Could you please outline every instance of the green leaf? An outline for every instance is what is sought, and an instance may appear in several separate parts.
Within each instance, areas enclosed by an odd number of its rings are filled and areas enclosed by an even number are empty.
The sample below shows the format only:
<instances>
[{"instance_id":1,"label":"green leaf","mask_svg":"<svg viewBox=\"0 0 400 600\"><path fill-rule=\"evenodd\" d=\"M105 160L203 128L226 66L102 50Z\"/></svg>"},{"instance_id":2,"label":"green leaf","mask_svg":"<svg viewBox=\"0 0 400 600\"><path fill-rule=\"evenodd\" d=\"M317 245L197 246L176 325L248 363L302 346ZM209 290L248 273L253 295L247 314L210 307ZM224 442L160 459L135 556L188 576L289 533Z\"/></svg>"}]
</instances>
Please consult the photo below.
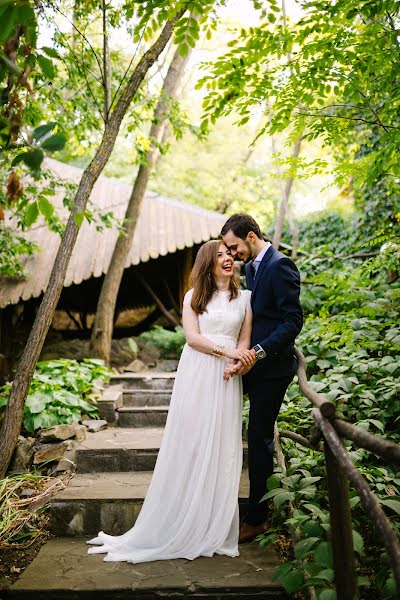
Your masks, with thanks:
<instances>
[{"instance_id":1,"label":"green leaf","mask_svg":"<svg viewBox=\"0 0 400 600\"><path fill-rule=\"evenodd\" d=\"M379 499L380 504L381 504L389 508L395 512L400 515L400 500L396 500L392 498L388 498L390 499Z\"/></svg>"},{"instance_id":2,"label":"green leaf","mask_svg":"<svg viewBox=\"0 0 400 600\"><path fill-rule=\"evenodd\" d=\"M315 578L323 580L332 582L334 579L335 574L333 569L323 569L323 570L319 572L314 576Z\"/></svg>"},{"instance_id":3,"label":"green leaf","mask_svg":"<svg viewBox=\"0 0 400 600\"><path fill-rule=\"evenodd\" d=\"M39 208L40 212L44 215L47 220L51 219L54 213L54 208L53 206L46 197L40 195L38 205L39 203Z\"/></svg>"},{"instance_id":4,"label":"green leaf","mask_svg":"<svg viewBox=\"0 0 400 600\"><path fill-rule=\"evenodd\" d=\"M301 527L303 535L306 538L317 537L321 538L323 535L323 530L321 526L320 526L318 522L309 520L311 521L306 521Z\"/></svg>"},{"instance_id":5,"label":"green leaf","mask_svg":"<svg viewBox=\"0 0 400 600\"><path fill-rule=\"evenodd\" d=\"M333 568L333 562L331 545L327 542L322 542L315 550L314 557L316 562L320 565L329 568Z\"/></svg>"},{"instance_id":6,"label":"green leaf","mask_svg":"<svg viewBox=\"0 0 400 600\"><path fill-rule=\"evenodd\" d=\"M37 56L37 60L40 67L43 73L47 78L51 80L54 79L55 75L56 75L56 71L55 67L50 59L43 55L39 54Z\"/></svg>"},{"instance_id":7,"label":"green leaf","mask_svg":"<svg viewBox=\"0 0 400 600\"><path fill-rule=\"evenodd\" d=\"M358 576L357 579L357 585L360 587L370 587L371 585L371 583L367 576Z\"/></svg>"},{"instance_id":8,"label":"green leaf","mask_svg":"<svg viewBox=\"0 0 400 600\"><path fill-rule=\"evenodd\" d=\"M303 559L316 544L319 540L319 537L311 537L302 540L296 543L294 547L294 551L296 559L301 560Z\"/></svg>"},{"instance_id":9,"label":"green leaf","mask_svg":"<svg viewBox=\"0 0 400 600\"><path fill-rule=\"evenodd\" d=\"M66 136L65 136L61 134L54 134L48 138L44 140L44 141L41 145L42 148L46 150L52 151L56 151L60 150L65 146L66 140Z\"/></svg>"},{"instance_id":10,"label":"green leaf","mask_svg":"<svg viewBox=\"0 0 400 600\"><path fill-rule=\"evenodd\" d=\"M40 392L37 393L30 395L27 399L25 403L25 407L28 408L31 413L39 413L43 411L51 398Z\"/></svg>"},{"instance_id":11,"label":"green leaf","mask_svg":"<svg viewBox=\"0 0 400 600\"><path fill-rule=\"evenodd\" d=\"M322 369L326 369L330 368L331 364L330 362L326 360L320 359L319 361L318 359L316 365Z\"/></svg>"},{"instance_id":12,"label":"green leaf","mask_svg":"<svg viewBox=\"0 0 400 600\"><path fill-rule=\"evenodd\" d=\"M76 223L79 228L82 223L84 218L84 212L83 211L76 213L74 216L75 223Z\"/></svg>"},{"instance_id":13,"label":"green leaf","mask_svg":"<svg viewBox=\"0 0 400 600\"><path fill-rule=\"evenodd\" d=\"M44 429L50 427L59 423L58 416L53 413L45 410L40 413L33 415L33 421L34 429Z\"/></svg>"},{"instance_id":14,"label":"green leaf","mask_svg":"<svg viewBox=\"0 0 400 600\"><path fill-rule=\"evenodd\" d=\"M305 477L301 479L300 484L300 488L306 487L321 480L322 479L320 476L316 476L314 477Z\"/></svg>"},{"instance_id":15,"label":"green leaf","mask_svg":"<svg viewBox=\"0 0 400 600\"><path fill-rule=\"evenodd\" d=\"M369 419L370 423L374 424L377 429L378 429L382 432L384 432L384 427L383 423L375 419Z\"/></svg>"},{"instance_id":16,"label":"green leaf","mask_svg":"<svg viewBox=\"0 0 400 600\"><path fill-rule=\"evenodd\" d=\"M18 9L11 5L10 7L11 1L6 8L6 10L1 14L0 41L6 41L9 37L11 33L13 28L18 20Z\"/></svg>"},{"instance_id":17,"label":"green leaf","mask_svg":"<svg viewBox=\"0 0 400 600\"><path fill-rule=\"evenodd\" d=\"M29 206L26 212L25 219L27 226L29 227L36 221L39 214L39 211L37 202L32 202Z\"/></svg>"},{"instance_id":18,"label":"green leaf","mask_svg":"<svg viewBox=\"0 0 400 600\"><path fill-rule=\"evenodd\" d=\"M352 532L354 549L358 554L362 554L364 551L364 543L362 537L357 531L353 530Z\"/></svg>"},{"instance_id":19,"label":"green leaf","mask_svg":"<svg viewBox=\"0 0 400 600\"><path fill-rule=\"evenodd\" d=\"M40 148L36 148L36 149L22 153L16 156L12 162L12 166L14 166L23 161L27 166L33 170L37 171L39 170L44 157L44 153Z\"/></svg>"},{"instance_id":20,"label":"green leaf","mask_svg":"<svg viewBox=\"0 0 400 600\"><path fill-rule=\"evenodd\" d=\"M56 49L50 47L45 46L41 48L42 51L50 57L53 58L59 59L60 57Z\"/></svg>"},{"instance_id":21,"label":"green leaf","mask_svg":"<svg viewBox=\"0 0 400 600\"><path fill-rule=\"evenodd\" d=\"M293 564L290 562L285 562L287 563L282 563L276 570L272 576L272 581L275 581L290 572L293 568Z\"/></svg>"},{"instance_id":22,"label":"green leaf","mask_svg":"<svg viewBox=\"0 0 400 600\"><path fill-rule=\"evenodd\" d=\"M288 501L293 501L295 498L295 492L283 491L281 493L276 495L274 498L274 505L278 507Z\"/></svg>"},{"instance_id":23,"label":"green leaf","mask_svg":"<svg viewBox=\"0 0 400 600\"><path fill-rule=\"evenodd\" d=\"M181 43L179 46L178 50L180 55L182 56L186 56L188 54L189 50L189 48L187 44L185 43Z\"/></svg>"},{"instance_id":24,"label":"green leaf","mask_svg":"<svg viewBox=\"0 0 400 600\"><path fill-rule=\"evenodd\" d=\"M337 600L337 595L335 590L331 589L325 589L319 594L318 599L319 600Z\"/></svg>"},{"instance_id":25,"label":"green leaf","mask_svg":"<svg viewBox=\"0 0 400 600\"><path fill-rule=\"evenodd\" d=\"M283 474L281 473L274 473L268 478L267 483L268 490L272 490L281 487L281 479L283 478Z\"/></svg>"},{"instance_id":26,"label":"green leaf","mask_svg":"<svg viewBox=\"0 0 400 600\"><path fill-rule=\"evenodd\" d=\"M45 124L41 125L34 129L32 136L33 136L33 139L38 140L55 128L57 124L56 122L52 122Z\"/></svg>"},{"instance_id":27,"label":"green leaf","mask_svg":"<svg viewBox=\"0 0 400 600\"><path fill-rule=\"evenodd\" d=\"M304 577L303 572L297 569L294 569L279 579L281 583L285 589L287 593L291 594L297 592L302 586L304 581Z\"/></svg>"}]
</instances>

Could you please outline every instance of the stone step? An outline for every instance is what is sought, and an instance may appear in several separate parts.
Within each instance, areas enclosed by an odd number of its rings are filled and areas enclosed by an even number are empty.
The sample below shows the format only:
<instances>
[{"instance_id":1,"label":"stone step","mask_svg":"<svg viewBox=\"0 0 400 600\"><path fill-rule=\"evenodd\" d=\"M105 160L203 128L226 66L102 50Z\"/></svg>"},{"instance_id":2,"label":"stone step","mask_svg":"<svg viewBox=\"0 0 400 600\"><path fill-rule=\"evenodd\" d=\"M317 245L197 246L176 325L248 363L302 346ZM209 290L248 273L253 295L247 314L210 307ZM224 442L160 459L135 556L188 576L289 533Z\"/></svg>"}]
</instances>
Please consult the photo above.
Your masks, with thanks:
<instances>
[{"instance_id":1,"label":"stone step","mask_svg":"<svg viewBox=\"0 0 400 600\"><path fill-rule=\"evenodd\" d=\"M130 407L129 406L118 409L118 425L121 427L132 427L136 428L147 427L162 427L165 425L168 413L168 406L152 406Z\"/></svg>"},{"instance_id":2,"label":"stone step","mask_svg":"<svg viewBox=\"0 0 400 600\"><path fill-rule=\"evenodd\" d=\"M156 460L164 430L164 427L154 428L116 428L105 429L96 433L88 433L84 441L76 448L76 457L77 469L79 473L124 472L150 471L154 469Z\"/></svg>"},{"instance_id":3,"label":"stone step","mask_svg":"<svg viewBox=\"0 0 400 600\"><path fill-rule=\"evenodd\" d=\"M76 454L77 472L82 473L153 471L164 431L164 427L139 427L135 428L121 427L111 427L95 433L88 433L85 440L77 447ZM247 448L244 444L243 467L247 468Z\"/></svg>"},{"instance_id":4,"label":"stone step","mask_svg":"<svg viewBox=\"0 0 400 600\"><path fill-rule=\"evenodd\" d=\"M171 390L153 390L133 389L123 391L123 407L156 406L164 406L169 405L171 396Z\"/></svg>"},{"instance_id":5,"label":"stone step","mask_svg":"<svg viewBox=\"0 0 400 600\"><path fill-rule=\"evenodd\" d=\"M279 564L278 558L272 548L260 548L257 543L241 544L239 557L231 558L226 556L200 557L193 560L168 560L137 564L104 562L103 555L88 555L85 540L74 538L59 538L48 541L41 549L37 556L13 585L3 593L5 598L15 600L79 600L83 599L120 600L130 599L140 600L167 599L219 600L228 599L265 600L269 599L288 600L288 596L277 582L272 582L272 576Z\"/></svg>"},{"instance_id":6,"label":"stone step","mask_svg":"<svg viewBox=\"0 0 400 600\"><path fill-rule=\"evenodd\" d=\"M124 389L128 389L132 388L136 389L153 390L168 390L172 389L174 383L176 372L162 372L144 371L146 372L134 373L124 373L113 376L110 381L110 385L122 384Z\"/></svg>"},{"instance_id":7,"label":"stone step","mask_svg":"<svg viewBox=\"0 0 400 600\"><path fill-rule=\"evenodd\" d=\"M94 536L100 531L104 531L112 535L120 535L132 527L141 509L153 472L142 471L135 473L120 472L116 473L76 474L70 481L65 489L55 494L52 499L50 509L52 533L57 536L80 536L89 535ZM249 488L247 471L242 471L239 493L239 505L242 510L247 502Z\"/></svg>"}]
</instances>

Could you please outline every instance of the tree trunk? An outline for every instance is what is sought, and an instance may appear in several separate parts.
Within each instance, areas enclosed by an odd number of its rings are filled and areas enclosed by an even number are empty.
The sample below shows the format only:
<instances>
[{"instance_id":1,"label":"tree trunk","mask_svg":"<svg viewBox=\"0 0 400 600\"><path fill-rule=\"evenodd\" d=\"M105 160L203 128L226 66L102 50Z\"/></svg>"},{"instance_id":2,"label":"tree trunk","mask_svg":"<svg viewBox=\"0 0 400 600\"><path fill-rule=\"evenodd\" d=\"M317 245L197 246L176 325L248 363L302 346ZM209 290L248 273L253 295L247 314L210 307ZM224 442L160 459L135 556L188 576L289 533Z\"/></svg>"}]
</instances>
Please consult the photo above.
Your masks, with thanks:
<instances>
[{"instance_id":1,"label":"tree trunk","mask_svg":"<svg viewBox=\"0 0 400 600\"><path fill-rule=\"evenodd\" d=\"M107 26L106 9L106 4L105 0L101 0L102 19L103 51L103 71L102 75L104 90L104 122L107 123L110 114L111 106L111 66L110 51L109 47Z\"/></svg>"},{"instance_id":2,"label":"tree trunk","mask_svg":"<svg viewBox=\"0 0 400 600\"><path fill-rule=\"evenodd\" d=\"M112 151L122 120L147 72L164 49L171 36L175 23L184 14L183 10L166 23L159 37L150 49L144 54L128 81L106 125L101 143L93 159L83 173L75 197L75 201L63 235L50 277L48 286L41 303L18 367L0 431L0 478L4 477L13 453L21 427L25 400L28 394L34 370L62 290L68 265L78 233L80 218L85 208L94 185L104 168Z\"/></svg>"},{"instance_id":3,"label":"tree trunk","mask_svg":"<svg viewBox=\"0 0 400 600\"><path fill-rule=\"evenodd\" d=\"M168 99L175 97L189 54L182 57L176 49L165 79L158 103L155 110L152 127L150 131L151 149L147 152L144 163L140 165L126 211L124 219L124 235L118 237L107 273L102 286L98 302L95 320L93 326L91 341L91 355L101 358L109 365L113 326L113 317L115 310L117 298L128 254L131 247L140 210L149 179L157 158L165 127L165 122L168 111Z\"/></svg>"},{"instance_id":4,"label":"tree trunk","mask_svg":"<svg viewBox=\"0 0 400 600\"><path fill-rule=\"evenodd\" d=\"M281 194L281 202L280 202L278 218L276 224L272 243L274 248L278 249L281 241L283 226L287 213L289 200L294 178L293 173L285 182L285 186L281 180L280 186ZM300 135L294 146L292 154L292 159L297 160L300 152L302 140L302 135Z\"/></svg>"}]
</instances>

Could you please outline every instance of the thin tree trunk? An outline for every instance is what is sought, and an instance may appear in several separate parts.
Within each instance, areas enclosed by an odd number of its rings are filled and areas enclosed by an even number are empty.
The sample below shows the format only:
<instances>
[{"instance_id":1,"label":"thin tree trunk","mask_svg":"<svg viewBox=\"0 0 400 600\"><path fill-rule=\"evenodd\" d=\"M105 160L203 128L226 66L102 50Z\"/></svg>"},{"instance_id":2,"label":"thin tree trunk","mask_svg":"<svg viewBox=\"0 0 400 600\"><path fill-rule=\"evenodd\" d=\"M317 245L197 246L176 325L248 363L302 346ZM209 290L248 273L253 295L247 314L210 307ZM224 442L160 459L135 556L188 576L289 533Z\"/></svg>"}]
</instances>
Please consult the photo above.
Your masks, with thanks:
<instances>
[{"instance_id":1,"label":"thin tree trunk","mask_svg":"<svg viewBox=\"0 0 400 600\"><path fill-rule=\"evenodd\" d=\"M281 202L280 202L278 218L276 224L272 243L274 248L278 248L281 240L284 221L287 215L290 195L294 179L293 173L285 182L285 184L281 181L280 185L281 195ZM292 154L292 160L296 161L300 152L302 140L302 133L295 143Z\"/></svg>"},{"instance_id":2,"label":"thin tree trunk","mask_svg":"<svg viewBox=\"0 0 400 600\"><path fill-rule=\"evenodd\" d=\"M284 220L287 218L292 239L292 244L293 248L292 255L294 259L297 253L298 239L298 229L293 220L289 207L289 201L294 179L294 174L283 185L283 181L280 178L280 184L281 200L279 208L279 212L273 238L273 246L278 249L281 241ZM295 143L292 154L292 157L296 162L300 152L303 135L303 131L299 136ZM286 2L283 0L281 4L284 29L286 32L287 24ZM293 58L289 50L286 55L286 62L290 65ZM273 152L275 153L274 143L274 137L272 137Z\"/></svg>"},{"instance_id":3,"label":"thin tree trunk","mask_svg":"<svg viewBox=\"0 0 400 600\"><path fill-rule=\"evenodd\" d=\"M106 7L105 0L101 0L103 39L103 71L102 75L104 90L104 122L107 123L110 114L111 104L111 67L110 52L108 40L107 22L106 13Z\"/></svg>"},{"instance_id":4,"label":"thin tree trunk","mask_svg":"<svg viewBox=\"0 0 400 600\"><path fill-rule=\"evenodd\" d=\"M103 283L98 302L95 320L93 325L91 341L91 355L102 358L109 365L113 326L113 317L115 310L117 298L128 254L131 247L140 210L149 179L157 158L165 126L165 122L168 111L168 100L175 97L189 54L182 57L176 49L165 79L159 100L155 110L153 122L150 132L151 148L146 155L144 163L140 165L126 211L124 221L124 235L118 237L113 253L110 264Z\"/></svg>"},{"instance_id":5,"label":"thin tree trunk","mask_svg":"<svg viewBox=\"0 0 400 600\"><path fill-rule=\"evenodd\" d=\"M94 185L104 168L112 151L123 119L139 87L148 71L165 47L172 34L175 23L184 14L183 10L166 23L160 35L154 44L143 56L128 81L106 125L101 143L93 159L83 173L75 197L75 201L63 235L50 277L48 286L41 303L18 367L0 431L0 478L4 477L13 453L21 427L25 400L28 393L36 363L40 353L62 290L68 265L78 233L80 218L85 208Z\"/></svg>"}]
</instances>

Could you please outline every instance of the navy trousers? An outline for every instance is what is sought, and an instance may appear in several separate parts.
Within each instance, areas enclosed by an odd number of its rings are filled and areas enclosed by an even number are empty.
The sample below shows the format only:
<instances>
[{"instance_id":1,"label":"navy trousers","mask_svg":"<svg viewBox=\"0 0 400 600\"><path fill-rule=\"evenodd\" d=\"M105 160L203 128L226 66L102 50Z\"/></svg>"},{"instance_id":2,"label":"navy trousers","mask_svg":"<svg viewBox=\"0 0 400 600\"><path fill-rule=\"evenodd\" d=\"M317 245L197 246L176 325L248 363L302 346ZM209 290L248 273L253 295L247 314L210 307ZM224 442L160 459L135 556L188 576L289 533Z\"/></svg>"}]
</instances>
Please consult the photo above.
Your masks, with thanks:
<instances>
[{"instance_id":1,"label":"navy trousers","mask_svg":"<svg viewBox=\"0 0 400 600\"><path fill-rule=\"evenodd\" d=\"M261 497L266 493L266 480L273 472L274 436L274 427L286 390L294 376L289 376L273 379L262 379L249 376L246 382L246 388L250 401L250 407L248 433L248 459L250 488L248 512L244 517L245 522L252 525L258 525L266 520L267 512L267 501L260 502Z\"/></svg>"}]
</instances>

